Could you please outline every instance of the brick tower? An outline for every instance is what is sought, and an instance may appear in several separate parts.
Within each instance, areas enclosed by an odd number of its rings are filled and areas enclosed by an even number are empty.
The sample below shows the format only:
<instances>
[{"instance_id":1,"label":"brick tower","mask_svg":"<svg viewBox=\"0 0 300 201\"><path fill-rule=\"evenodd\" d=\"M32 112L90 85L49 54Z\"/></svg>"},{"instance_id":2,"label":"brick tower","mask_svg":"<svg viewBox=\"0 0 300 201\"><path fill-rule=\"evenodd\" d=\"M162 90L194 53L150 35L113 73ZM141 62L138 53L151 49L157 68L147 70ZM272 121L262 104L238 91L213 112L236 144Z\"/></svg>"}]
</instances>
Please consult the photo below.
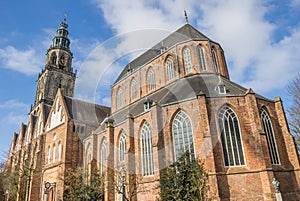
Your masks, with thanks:
<instances>
[{"instance_id":1,"label":"brick tower","mask_svg":"<svg viewBox=\"0 0 300 201\"><path fill-rule=\"evenodd\" d=\"M52 105L54 99L57 92L58 88L62 88L62 94L73 98L74 92L74 88L76 75L73 71L72 67L72 59L73 55L69 48L70 42L68 35L68 25L66 22L66 18L64 18L64 21L60 23L60 25L56 32L56 34L52 41L52 44L48 50L46 54L46 63L45 67L39 76L38 81L35 99L34 106L35 108L42 99L46 104Z\"/></svg>"}]
</instances>

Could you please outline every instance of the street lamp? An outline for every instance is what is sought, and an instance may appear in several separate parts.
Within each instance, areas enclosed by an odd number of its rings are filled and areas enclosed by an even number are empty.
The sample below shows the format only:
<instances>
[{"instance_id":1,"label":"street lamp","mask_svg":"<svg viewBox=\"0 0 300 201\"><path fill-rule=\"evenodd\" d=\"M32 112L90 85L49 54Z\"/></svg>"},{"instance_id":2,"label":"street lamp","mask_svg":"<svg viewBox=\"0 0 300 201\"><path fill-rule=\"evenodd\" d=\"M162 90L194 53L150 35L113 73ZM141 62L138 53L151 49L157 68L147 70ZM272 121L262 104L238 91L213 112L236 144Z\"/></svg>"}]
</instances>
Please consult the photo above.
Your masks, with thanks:
<instances>
[{"instance_id":1,"label":"street lamp","mask_svg":"<svg viewBox=\"0 0 300 201\"><path fill-rule=\"evenodd\" d=\"M7 189L5 192L6 197L6 201L10 200L9 199L9 191Z\"/></svg>"},{"instance_id":2,"label":"street lamp","mask_svg":"<svg viewBox=\"0 0 300 201\"><path fill-rule=\"evenodd\" d=\"M126 179L126 171L124 167L122 167L119 172L120 188L120 190L122 194L122 201L126 201L125 191Z\"/></svg>"}]
</instances>

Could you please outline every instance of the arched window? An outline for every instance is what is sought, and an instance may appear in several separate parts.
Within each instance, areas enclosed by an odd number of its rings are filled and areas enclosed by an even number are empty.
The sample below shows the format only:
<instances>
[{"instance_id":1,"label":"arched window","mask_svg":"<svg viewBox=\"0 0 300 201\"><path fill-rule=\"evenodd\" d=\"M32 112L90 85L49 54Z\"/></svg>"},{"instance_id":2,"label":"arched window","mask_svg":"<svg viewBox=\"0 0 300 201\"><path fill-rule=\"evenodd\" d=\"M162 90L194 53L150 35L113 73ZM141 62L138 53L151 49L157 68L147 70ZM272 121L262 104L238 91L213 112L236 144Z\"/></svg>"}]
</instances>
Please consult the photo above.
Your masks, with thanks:
<instances>
[{"instance_id":1,"label":"arched window","mask_svg":"<svg viewBox=\"0 0 300 201\"><path fill-rule=\"evenodd\" d=\"M101 152L101 174L104 175L105 171L106 160L107 152L107 141L105 138L102 143Z\"/></svg>"},{"instance_id":2,"label":"arched window","mask_svg":"<svg viewBox=\"0 0 300 201\"><path fill-rule=\"evenodd\" d=\"M86 150L86 159L87 159L86 163L87 167L91 162L92 158L92 151L91 144L88 144L88 146Z\"/></svg>"},{"instance_id":3,"label":"arched window","mask_svg":"<svg viewBox=\"0 0 300 201\"><path fill-rule=\"evenodd\" d=\"M216 53L214 49L212 49L212 55L213 63L215 70L216 73L219 73L219 68L218 64L217 57Z\"/></svg>"},{"instance_id":4,"label":"arched window","mask_svg":"<svg viewBox=\"0 0 300 201\"><path fill-rule=\"evenodd\" d=\"M90 182L91 170L92 153L92 148L90 143L89 143L85 151L86 155L85 156L85 178L86 182Z\"/></svg>"},{"instance_id":5,"label":"arched window","mask_svg":"<svg viewBox=\"0 0 300 201\"><path fill-rule=\"evenodd\" d=\"M175 77L175 73L174 62L172 57L168 57L167 61L166 62L166 71L167 81L168 81L174 78Z\"/></svg>"},{"instance_id":6,"label":"arched window","mask_svg":"<svg viewBox=\"0 0 300 201\"><path fill-rule=\"evenodd\" d=\"M137 83L135 79L132 79L131 86L131 98L132 100L136 98L137 96Z\"/></svg>"},{"instance_id":7,"label":"arched window","mask_svg":"<svg viewBox=\"0 0 300 201\"><path fill-rule=\"evenodd\" d=\"M186 47L183 51L183 56L185 69L185 73L187 74L192 72L192 68L191 59L190 50L187 48Z\"/></svg>"},{"instance_id":8,"label":"arched window","mask_svg":"<svg viewBox=\"0 0 300 201\"><path fill-rule=\"evenodd\" d=\"M204 50L199 44L198 49L199 59L200 71L204 71L208 70L206 68L205 57Z\"/></svg>"},{"instance_id":9,"label":"arched window","mask_svg":"<svg viewBox=\"0 0 300 201\"><path fill-rule=\"evenodd\" d=\"M191 159L195 159L194 144L192 125L191 121L188 115L184 112L180 110L176 115L173 120L172 124L173 142L175 157L176 161L184 152L189 152Z\"/></svg>"},{"instance_id":10,"label":"arched window","mask_svg":"<svg viewBox=\"0 0 300 201\"><path fill-rule=\"evenodd\" d=\"M59 142L58 145L58 161L60 161L61 160L62 148L61 142Z\"/></svg>"},{"instance_id":11,"label":"arched window","mask_svg":"<svg viewBox=\"0 0 300 201\"><path fill-rule=\"evenodd\" d=\"M240 132L240 128L238 119L236 115L232 109L226 106L222 108L223 109L219 112L218 119L219 127L221 138L222 147L223 151L225 166L236 166L245 165L244 153L243 148L242 141L242 137Z\"/></svg>"},{"instance_id":12,"label":"arched window","mask_svg":"<svg viewBox=\"0 0 300 201\"><path fill-rule=\"evenodd\" d=\"M122 132L119 143L119 159L120 161L124 161L124 159L126 148L126 135L124 131L122 131Z\"/></svg>"},{"instance_id":13,"label":"arched window","mask_svg":"<svg viewBox=\"0 0 300 201\"><path fill-rule=\"evenodd\" d=\"M55 162L56 156L56 147L54 143L53 148L53 150L52 161Z\"/></svg>"},{"instance_id":14,"label":"arched window","mask_svg":"<svg viewBox=\"0 0 300 201\"><path fill-rule=\"evenodd\" d=\"M51 149L49 145L48 148L48 152L47 163L50 164L51 160Z\"/></svg>"},{"instance_id":15,"label":"arched window","mask_svg":"<svg viewBox=\"0 0 300 201\"><path fill-rule=\"evenodd\" d=\"M155 79L154 72L151 68L148 72L148 91L151 91L155 89Z\"/></svg>"},{"instance_id":16,"label":"arched window","mask_svg":"<svg viewBox=\"0 0 300 201\"><path fill-rule=\"evenodd\" d=\"M142 164L142 170L143 176L147 176L155 174L154 173L153 155L152 148L152 136L151 129L150 125L146 122L145 122L142 127L141 132L141 146Z\"/></svg>"},{"instance_id":17,"label":"arched window","mask_svg":"<svg viewBox=\"0 0 300 201\"><path fill-rule=\"evenodd\" d=\"M271 120L267 112L263 109L261 111L261 118L262 124L264 131L266 134L269 151L271 159L271 163L274 164L280 164L278 152L275 138L273 129Z\"/></svg>"},{"instance_id":18,"label":"arched window","mask_svg":"<svg viewBox=\"0 0 300 201\"><path fill-rule=\"evenodd\" d=\"M120 108L122 105L122 89L123 88L119 87L117 93L117 108Z\"/></svg>"},{"instance_id":19,"label":"arched window","mask_svg":"<svg viewBox=\"0 0 300 201\"><path fill-rule=\"evenodd\" d=\"M51 64L54 65L55 65L57 61L57 57L55 52L54 51L51 55Z\"/></svg>"}]
</instances>

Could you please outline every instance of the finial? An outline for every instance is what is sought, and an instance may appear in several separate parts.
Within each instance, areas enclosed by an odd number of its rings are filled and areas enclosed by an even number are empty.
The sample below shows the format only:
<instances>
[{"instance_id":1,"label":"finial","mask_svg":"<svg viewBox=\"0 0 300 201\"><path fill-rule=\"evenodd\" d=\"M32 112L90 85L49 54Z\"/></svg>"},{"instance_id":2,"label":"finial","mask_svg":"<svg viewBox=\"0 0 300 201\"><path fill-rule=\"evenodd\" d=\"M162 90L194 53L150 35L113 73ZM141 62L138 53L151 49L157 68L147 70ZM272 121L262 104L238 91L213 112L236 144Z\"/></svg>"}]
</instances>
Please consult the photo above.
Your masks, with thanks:
<instances>
[{"instance_id":1,"label":"finial","mask_svg":"<svg viewBox=\"0 0 300 201\"><path fill-rule=\"evenodd\" d=\"M189 24L188 20L188 16L186 10L184 10L184 13L186 24Z\"/></svg>"},{"instance_id":2,"label":"finial","mask_svg":"<svg viewBox=\"0 0 300 201\"><path fill-rule=\"evenodd\" d=\"M64 17L64 22L66 22L66 20L67 14L65 12Z\"/></svg>"}]
</instances>

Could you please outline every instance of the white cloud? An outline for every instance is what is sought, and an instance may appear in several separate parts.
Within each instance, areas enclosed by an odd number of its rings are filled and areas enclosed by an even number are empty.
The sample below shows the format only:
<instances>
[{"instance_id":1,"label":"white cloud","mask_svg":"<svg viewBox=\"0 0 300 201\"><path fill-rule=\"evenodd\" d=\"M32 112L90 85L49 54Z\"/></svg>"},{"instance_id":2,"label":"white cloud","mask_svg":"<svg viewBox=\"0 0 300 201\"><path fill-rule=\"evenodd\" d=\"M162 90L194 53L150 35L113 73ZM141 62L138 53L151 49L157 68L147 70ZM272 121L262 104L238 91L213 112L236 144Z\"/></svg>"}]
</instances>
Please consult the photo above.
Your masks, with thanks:
<instances>
[{"instance_id":1,"label":"white cloud","mask_svg":"<svg viewBox=\"0 0 300 201\"><path fill-rule=\"evenodd\" d=\"M25 50L19 50L12 46L7 46L6 48L2 49L0 49L0 56L1 62L3 67L6 68L23 73L27 75L32 75L38 73L40 70L41 65L42 67L43 62L41 58L36 52L34 48L29 48Z\"/></svg>"},{"instance_id":2,"label":"white cloud","mask_svg":"<svg viewBox=\"0 0 300 201\"><path fill-rule=\"evenodd\" d=\"M28 113L29 109L28 104L21 102L17 100L12 99L4 102L0 103L0 132L2 143L2 145L6 145L1 147L0 152L2 151L7 152L14 132L19 132L19 130L21 122L27 124L28 119L28 115L23 115Z\"/></svg>"},{"instance_id":3,"label":"white cloud","mask_svg":"<svg viewBox=\"0 0 300 201\"><path fill-rule=\"evenodd\" d=\"M262 93L267 93L275 89L280 89L284 88L288 80L300 69L298 68L299 58L295 55L299 55L299 47L300 43L299 36L299 29L294 31L291 36L287 36L279 42L274 43L273 37L274 31L279 27L275 24L271 24L265 17L268 12L271 12L272 6L268 5L264 2L256 0L240 1L236 0L218 1L210 1L206 0L201 5L203 13L203 18L199 20L198 24L203 26L206 32L213 38L219 42L223 47L227 56L228 67L232 78L247 87L252 87L256 91Z\"/></svg>"},{"instance_id":4,"label":"white cloud","mask_svg":"<svg viewBox=\"0 0 300 201\"><path fill-rule=\"evenodd\" d=\"M12 99L10 100L5 101L7 102L1 103L0 104L0 109L13 109L11 108L17 109L15 108L21 109L19 108L24 109L28 107L28 105L22 102L17 101L17 100Z\"/></svg>"},{"instance_id":5,"label":"white cloud","mask_svg":"<svg viewBox=\"0 0 300 201\"><path fill-rule=\"evenodd\" d=\"M266 17L274 8L269 1L249 0L242 1L236 0L228 0L224 1L214 0L205 0L200 3L195 0L185 2L177 0L165 0L167 1L147 0L121 1L115 0L110 1L98 0L93 1L102 12L107 22L115 32L117 36L96 47L94 50L81 65L77 86L79 96L102 102L109 92L108 88L121 72L124 65L120 64L117 60L125 56L133 57L149 48L161 39L167 34L184 24L183 9L187 9L190 21L192 25L198 25L200 31L217 42L221 44L225 52L231 78L246 87L251 87L256 91L260 93L268 93L272 90L277 89L282 89L287 82L298 69L299 59L293 55L299 55L299 38L297 29L278 42L274 42L274 35L279 26L268 21ZM156 34L156 37L150 41L153 35L150 30L161 30L161 34ZM99 87L105 89L108 91L99 90Z\"/></svg>"},{"instance_id":6,"label":"white cloud","mask_svg":"<svg viewBox=\"0 0 300 201\"><path fill-rule=\"evenodd\" d=\"M292 0L291 2L291 6L296 7L300 6L300 0Z\"/></svg>"}]
</instances>

